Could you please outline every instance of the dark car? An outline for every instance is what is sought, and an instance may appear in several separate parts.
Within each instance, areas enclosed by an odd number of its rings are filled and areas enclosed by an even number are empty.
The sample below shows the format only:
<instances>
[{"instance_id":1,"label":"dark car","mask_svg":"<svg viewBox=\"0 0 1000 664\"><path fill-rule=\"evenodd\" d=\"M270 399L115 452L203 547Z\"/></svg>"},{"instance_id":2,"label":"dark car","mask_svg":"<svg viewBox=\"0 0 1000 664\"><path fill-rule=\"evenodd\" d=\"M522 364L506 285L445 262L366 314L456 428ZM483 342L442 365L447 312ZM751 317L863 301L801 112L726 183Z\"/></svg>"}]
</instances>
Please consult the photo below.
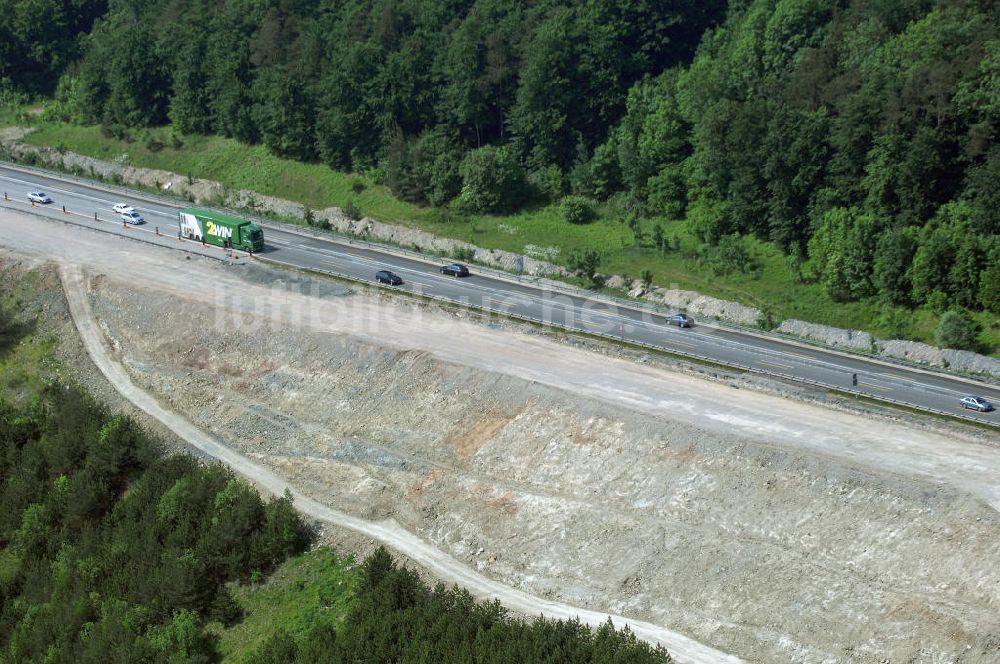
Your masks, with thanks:
<instances>
[{"instance_id":1,"label":"dark car","mask_svg":"<svg viewBox=\"0 0 1000 664\"><path fill-rule=\"evenodd\" d=\"M399 276L388 270L381 270L376 273L376 282L395 286L403 284L403 280Z\"/></svg>"},{"instance_id":2,"label":"dark car","mask_svg":"<svg viewBox=\"0 0 1000 664\"><path fill-rule=\"evenodd\" d=\"M665 321L668 325L676 325L681 328L688 328L692 327L694 323L693 319L685 314L675 314L666 318Z\"/></svg>"},{"instance_id":3,"label":"dark car","mask_svg":"<svg viewBox=\"0 0 1000 664\"><path fill-rule=\"evenodd\" d=\"M966 409L971 408L983 412L988 412L994 409L993 405L989 401L982 397L978 396L966 396L960 399L961 406Z\"/></svg>"},{"instance_id":4,"label":"dark car","mask_svg":"<svg viewBox=\"0 0 1000 664\"><path fill-rule=\"evenodd\" d=\"M442 274L458 277L465 277L470 275L469 269L465 265L457 263L447 265L443 266L439 269Z\"/></svg>"}]
</instances>

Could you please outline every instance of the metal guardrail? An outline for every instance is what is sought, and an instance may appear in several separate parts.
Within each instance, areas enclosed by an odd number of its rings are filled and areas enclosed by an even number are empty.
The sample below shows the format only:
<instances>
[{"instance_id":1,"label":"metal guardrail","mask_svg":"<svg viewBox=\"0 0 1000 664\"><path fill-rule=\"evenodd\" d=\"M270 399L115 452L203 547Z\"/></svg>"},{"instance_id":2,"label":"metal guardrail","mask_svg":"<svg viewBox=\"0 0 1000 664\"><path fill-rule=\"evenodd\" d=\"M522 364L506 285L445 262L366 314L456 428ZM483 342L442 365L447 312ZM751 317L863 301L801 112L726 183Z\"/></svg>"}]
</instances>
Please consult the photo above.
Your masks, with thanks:
<instances>
[{"instance_id":1,"label":"metal guardrail","mask_svg":"<svg viewBox=\"0 0 1000 664\"><path fill-rule=\"evenodd\" d=\"M480 310L538 325L559 328L571 333L595 336L611 341L658 352L662 352L759 375L841 392L923 412L965 421L974 424L1000 428L1000 423L975 418L962 413L954 413L877 395L847 387L736 363L645 342L633 340L597 331L588 331L535 317L473 304L453 298L425 293L413 293L409 291L399 291L387 286L334 270L310 267L306 268L265 256L258 256L259 260L290 266L380 288L387 292L414 295L434 301Z\"/></svg>"},{"instance_id":2,"label":"metal guardrail","mask_svg":"<svg viewBox=\"0 0 1000 664\"><path fill-rule=\"evenodd\" d=\"M952 378L972 380L995 387L991 376L943 369L912 361L906 358L886 357L857 349L832 346L810 339L771 330L767 331L731 322L709 317L713 326L737 333L786 343L797 344L828 352L833 352L890 365L895 365ZM263 227L368 249L372 251L399 255L415 260L441 265L454 262L453 258L432 255L385 242L375 242L332 230L321 230L308 226L301 226L245 212L239 211L239 215ZM675 311L655 302L630 300L613 295L586 290L541 276L526 276L504 271L481 263L471 261L477 266L477 270L499 280L512 281L535 288L544 288L580 298L604 303L638 312L647 312L651 314L668 315ZM175 206L194 205L188 199L133 189L101 180L99 184L106 189L137 198L143 196L166 205ZM42 175L69 179L86 186L93 186L95 181L78 175L4 160L0 161L22 170L34 171ZM203 208L230 214L234 212L212 205L198 205Z\"/></svg>"}]
</instances>

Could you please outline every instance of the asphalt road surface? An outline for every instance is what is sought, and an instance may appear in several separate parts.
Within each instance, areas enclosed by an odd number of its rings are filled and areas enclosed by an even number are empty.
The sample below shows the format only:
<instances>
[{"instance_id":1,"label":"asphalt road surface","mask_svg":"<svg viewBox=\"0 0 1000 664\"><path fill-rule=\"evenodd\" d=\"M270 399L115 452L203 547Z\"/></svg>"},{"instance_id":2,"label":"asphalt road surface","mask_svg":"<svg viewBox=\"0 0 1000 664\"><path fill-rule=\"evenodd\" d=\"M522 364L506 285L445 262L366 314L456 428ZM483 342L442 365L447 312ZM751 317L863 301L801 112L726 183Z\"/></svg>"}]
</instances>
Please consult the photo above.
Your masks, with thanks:
<instances>
[{"instance_id":1,"label":"asphalt road surface","mask_svg":"<svg viewBox=\"0 0 1000 664\"><path fill-rule=\"evenodd\" d=\"M738 366L808 381L877 398L907 403L919 408L965 416L1000 427L998 412L982 413L961 408L959 398L975 393L1000 406L1000 386L791 342L750 332L702 323L686 330L664 324L664 314L638 304L628 306L547 289L496 274L478 274L474 265L470 277L460 278L442 275L438 270L443 260L402 255L397 251L292 233L265 225L265 252L259 257L297 267L323 270L358 279L373 281L376 270L386 269L393 271L405 281L398 289L582 331L609 336ZM95 224L130 235L145 233L177 234L177 210L185 206L145 197L138 193L127 196L94 184L21 170L6 164L0 165L0 187L10 200L2 204L14 208L28 208L27 192L41 190L50 196L54 203L36 206L33 211L57 219L72 218L74 222ZM120 217L110 209L120 201L136 206L148 223L123 230Z\"/></svg>"}]
</instances>

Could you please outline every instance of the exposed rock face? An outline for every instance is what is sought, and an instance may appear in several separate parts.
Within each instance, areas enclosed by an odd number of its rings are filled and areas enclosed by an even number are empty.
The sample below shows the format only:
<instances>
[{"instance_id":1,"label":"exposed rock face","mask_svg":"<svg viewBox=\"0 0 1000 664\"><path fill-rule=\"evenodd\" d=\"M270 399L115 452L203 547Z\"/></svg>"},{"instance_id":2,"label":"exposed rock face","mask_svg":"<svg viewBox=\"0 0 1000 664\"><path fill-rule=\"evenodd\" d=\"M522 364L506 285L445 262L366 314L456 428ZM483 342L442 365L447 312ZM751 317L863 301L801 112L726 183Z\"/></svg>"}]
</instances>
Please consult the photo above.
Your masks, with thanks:
<instances>
[{"instance_id":1,"label":"exposed rock face","mask_svg":"<svg viewBox=\"0 0 1000 664\"><path fill-rule=\"evenodd\" d=\"M605 286L610 288L621 289L625 288L627 284L626 280L620 275L612 275L607 278L605 282Z\"/></svg>"},{"instance_id":2,"label":"exposed rock face","mask_svg":"<svg viewBox=\"0 0 1000 664\"><path fill-rule=\"evenodd\" d=\"M1000 377L1000 363L997 359L981 355L968 351L949 349L943 349L917 342L901 340L891 340L885 341L879 340L877 343L879 354L884 357L905 359L923 364L978 374L983 374L994 377Z\"/></svg>"},{"instance_id":3,"label":"exposed rock face","mask_svg":"<svg viewBox=\"0 0 1000 664\"><path fill-rule=\"evenodd\" d=\"M778 328L780 332L818 341L827 345L863 352L872 352L874 348L874 338L870 333L853 330L848 330L821 325L793 319L789 319L782 322Z\"/></svg>"},{"instance_id":4,"label":"exposed rock face","mask_svg":"<svg viewBox=\"0 0 1000 664\"><path fill-rule=\"evenodd\" d=\"M735 302L727 301L703 295L697 292L677 289L667 289L657 288L643 297L648 300L664 304L670 307L683 310L696 316L709 317L745 325L754 325L761 314L760 310L754 307L749 307Z\"/></svg>"},{"instance_id":5,"label":"exposed rock face","mask_svg":"<svg viewBox=\"0 0 1000 664\"><path fill-rule=\"evenodd\" d=\"M917 342L904 340L883 340L875 338L870 333L854 330L847 330L790 319L782 322L778 329L779 332L817 341L829 346L873 354L885 358L901 359L930 366L995 377L1000 377L1000 360L967 351L940 348Z\"/></svg>"}]
</instances>

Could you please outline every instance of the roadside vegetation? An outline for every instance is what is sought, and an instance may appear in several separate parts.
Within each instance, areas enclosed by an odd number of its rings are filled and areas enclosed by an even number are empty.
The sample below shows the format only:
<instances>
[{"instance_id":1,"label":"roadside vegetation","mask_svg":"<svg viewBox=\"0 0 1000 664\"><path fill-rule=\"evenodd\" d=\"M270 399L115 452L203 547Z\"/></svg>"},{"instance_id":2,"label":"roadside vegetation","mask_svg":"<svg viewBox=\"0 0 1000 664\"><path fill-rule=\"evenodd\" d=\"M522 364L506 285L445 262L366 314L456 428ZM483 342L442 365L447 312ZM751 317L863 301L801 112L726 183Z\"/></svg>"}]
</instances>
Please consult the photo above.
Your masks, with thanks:
<instances>
[{"instance_id":1,"label":"roadside vegetation","mask_svg":"<svg viewBox=\"0 0 1000 664\"><path fill-rule=\"evenodd\" d=\"M319 592L327 592L328 605L313 614L307 626L296 620L283 622L243 661L252 664L308 664L351 661L382 662L516 662L663 663L672 661L665 651L638 640L628 629L618 630L609 622L594 631L577 621L526 620L513 617L497 602L478 602L465 590L440 585L430 588L411 570L397 566L384 548L377 549L352 575L356 580L355 591L346 615L332 607L338 606L337 587L324 586ZM330 578L343 585L343 574L338 569Z\"/></svg>"},{"instance_id":2,"label":"roadside vegetation","mask_svg":"<svg viewBox=\"0 0 1000 664\"><path fill-rule=\"evenodd\" d=\"M332 9L310 2L289 9L184 3L136 9L87 3L52 10L66 14L48 52L25 50L34 33L12 24L8 46L12 63L2 88L11 101L30 95L47 100L34 141L143 166L154 166L302 201L314 209L334 205L485 246L521 252L567 265L578 252L598 251L600 272L639 277L648 271L653 285L688 288L762 307L775 315L932 342L946 337L982 353L1000 349L1000 218L995 183L1000 166L997 90L1000 14L994 6L972 0L881 3L762 0L669 4L470 1L443 8L428 2L352 2ZM949 311L965 320L974 334L935 336L939 318ZM92 31L92 40L74 40L76 32Z\"/></svg>"}]
</instances>

